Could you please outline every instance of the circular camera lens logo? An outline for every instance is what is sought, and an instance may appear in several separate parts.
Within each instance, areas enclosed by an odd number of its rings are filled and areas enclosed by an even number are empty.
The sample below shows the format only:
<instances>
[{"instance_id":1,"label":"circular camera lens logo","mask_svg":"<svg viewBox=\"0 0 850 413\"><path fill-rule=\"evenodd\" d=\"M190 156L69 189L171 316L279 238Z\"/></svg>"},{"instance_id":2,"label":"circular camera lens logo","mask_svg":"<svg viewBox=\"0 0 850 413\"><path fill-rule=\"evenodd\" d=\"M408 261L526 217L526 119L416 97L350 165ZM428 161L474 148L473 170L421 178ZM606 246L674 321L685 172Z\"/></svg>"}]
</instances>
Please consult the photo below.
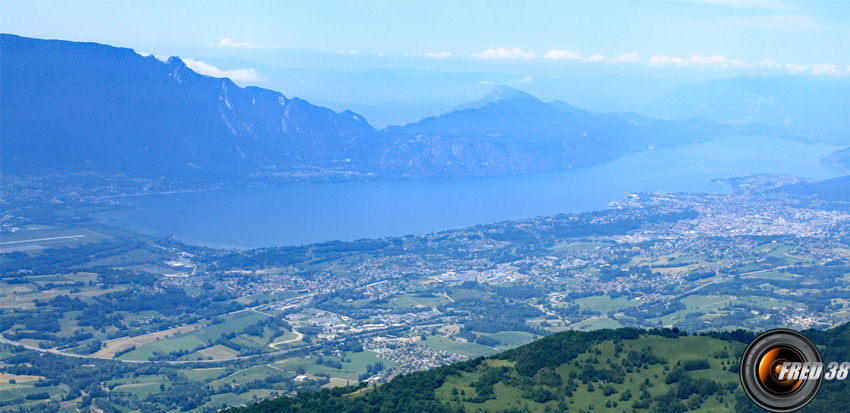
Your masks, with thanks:
<instances>
[{"instance_id":1,"label":"circular camera lens logo","mask_svg":"<svg viewBox=\"0 0 850 413\"><path fill-rule=\"evenodd\" d=\"M814 344L801 333L786 329L774 329L761 334L752 341L743 353L740 366L740 377L743 389L751 400L760 407L771 412L790 412L802 408L814 398L822 384L822 362L820 354Z\"/></svg>"}]
</instances>

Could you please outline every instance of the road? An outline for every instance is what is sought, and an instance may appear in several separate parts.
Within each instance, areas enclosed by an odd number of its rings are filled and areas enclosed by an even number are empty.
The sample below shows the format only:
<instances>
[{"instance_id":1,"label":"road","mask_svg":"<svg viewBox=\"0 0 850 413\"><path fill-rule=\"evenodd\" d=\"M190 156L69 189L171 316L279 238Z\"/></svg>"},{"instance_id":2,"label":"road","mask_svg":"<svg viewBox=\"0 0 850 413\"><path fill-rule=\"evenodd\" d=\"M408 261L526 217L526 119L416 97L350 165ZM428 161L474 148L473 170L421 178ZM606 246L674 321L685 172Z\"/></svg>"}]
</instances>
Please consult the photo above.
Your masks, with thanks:
<instances>
[{"instance_id":1,"label":"road","mask_svg":"<svg viewBox=\"0 0 850 413\"><path fill-rule=\"evenodd\" d=\"M296 334L296 337L288 340L277 342L268 345L271 347L277 350L279 345L298 341L302 339L303 339L304 335L296 330L292 330L292 332Z\"/></svg>"}]
</instances>

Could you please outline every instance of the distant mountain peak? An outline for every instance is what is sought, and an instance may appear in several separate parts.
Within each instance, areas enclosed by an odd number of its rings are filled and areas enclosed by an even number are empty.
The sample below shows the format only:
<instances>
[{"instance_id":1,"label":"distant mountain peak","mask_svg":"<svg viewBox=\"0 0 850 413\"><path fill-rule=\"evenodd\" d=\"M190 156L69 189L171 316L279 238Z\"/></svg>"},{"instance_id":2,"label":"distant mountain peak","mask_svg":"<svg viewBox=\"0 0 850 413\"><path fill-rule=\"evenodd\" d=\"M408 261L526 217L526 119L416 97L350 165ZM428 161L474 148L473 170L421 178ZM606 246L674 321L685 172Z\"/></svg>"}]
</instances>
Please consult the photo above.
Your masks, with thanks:
<instances>
[{"instance_id":1,"label":"distant mountain peak","mask_svg":"<svg viewBox=\"0 0 850 413\"><path fill-rule=\"evenodd\" d=\"M532 95L517 89L504 85L499 85L491 90L488 95L489 96L493 97L494 100L499 101L504 100L527 99L532 99L536 101L540 101Z\"/></svg>"},{"instance_id":2,"label":"distant mountain peak","mask_svg":"<svg viewBox=\"0 0 850 413\"><path fill-rule=\"evenodd\" d=\"M542 104L543 102L531 95L520 90L504 85L499 85L494 88L486 95L481 99L456 106L453 110L479 109L486 107L491 104L505 103L509 102L523 104Z\"/></svg>"},{"instance_id":3,"label":"distant mountain peak","mask_svg":"<svg viewBox=\"0 0 850 413\"><path fill-rule=\"evenodd\" d=\"M187 67L185 63L182 59L176 56L172 56L167 59L166 64L174 66Z\"/></svg>"}]
</instances>

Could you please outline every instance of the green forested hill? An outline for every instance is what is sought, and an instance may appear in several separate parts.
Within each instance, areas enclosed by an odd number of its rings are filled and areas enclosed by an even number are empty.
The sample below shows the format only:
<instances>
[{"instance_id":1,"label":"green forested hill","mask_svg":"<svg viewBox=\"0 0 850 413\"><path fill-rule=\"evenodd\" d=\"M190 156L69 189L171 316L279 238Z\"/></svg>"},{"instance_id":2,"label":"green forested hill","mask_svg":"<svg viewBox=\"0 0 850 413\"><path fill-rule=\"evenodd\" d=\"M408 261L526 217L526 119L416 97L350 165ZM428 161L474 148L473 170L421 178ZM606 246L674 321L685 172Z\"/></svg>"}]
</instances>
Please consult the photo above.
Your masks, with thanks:
<instances>
[{"instance_id":1,"label":"green forested hill","mask_svg":"<svg viewBox=\"0 0 850 413\"><path fill-rule=\"evenodd\" d=\"M372 412L577 411L674 412L697 411L760 411L748 400L739 387L738 366L740 355L754 334L742 331L691 336L672 330L644 330L624 328L589 332L569 331L553 335L524 346L491 357L471 360L423 372L397 377L387 384L377 387L362 385L302 394L294 398L281 398L231 410L237 412ZM821 349L825 362L850 360L850 327L846 325L831 330L806 332ZM819 395L806 410L827 411L831 407L848 405L850 398L846 382L824 382Z\"/></svg>"}]
</instances>

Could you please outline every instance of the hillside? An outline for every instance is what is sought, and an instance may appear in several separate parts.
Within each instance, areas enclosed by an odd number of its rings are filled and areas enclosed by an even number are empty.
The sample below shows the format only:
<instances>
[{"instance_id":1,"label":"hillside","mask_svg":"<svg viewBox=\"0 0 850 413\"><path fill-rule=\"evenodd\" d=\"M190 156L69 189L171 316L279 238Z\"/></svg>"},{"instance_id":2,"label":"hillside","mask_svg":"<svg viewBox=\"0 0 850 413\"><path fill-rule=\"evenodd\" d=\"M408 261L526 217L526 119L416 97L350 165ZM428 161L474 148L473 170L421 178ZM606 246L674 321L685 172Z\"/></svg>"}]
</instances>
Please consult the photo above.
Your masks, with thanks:
<instances>
[{"instance_id":1,"label":"hillside","mask_svg":"<svg viewBox=\"0 0 850 413\"><path fill-rule=\"evenodd\" d=\"M688 336L675 330L655 330L620 329L589 332L563 332L488 358L471 360L423 372L397 377L389 383L376 388L361 385L266 401L248 407L229 410L233 412L289 412L348 411L371 412L553 411L624 410L677 412L692 411L756 411L740 389L737 371L739 358L745 346L755 335L748 332L714 333L709 336ZM850 324L825 331L806 331L817 345L829 345L822 348L824 360L846 360L850 354ZM807 410L825 412L827 406L850 403L845 381L824 382L819 395Z\"/></svg>"},{"instance_id":2,"label":"hillside","mask_svg":"<svg viewBox=\"0 0 850 413\"><path fill-rule=\"evenodd\" d=\"M850 147L834 152L821 160L822 163L831 166L837 167L843 169L846 173L850 173Z\"/></svg>"},{"instance_id":3,"label":"hillside","mask_svg":"<svg viewBox=\"0 0 850 413\"><path fill-rule=\"evenodd\" d=\"M773 190L773 192L790 194L799 198L802 203L811 208L846 211L850 210L850 175L811 183L804 183L782 186Z\"/></svg>"}]
</instances>

